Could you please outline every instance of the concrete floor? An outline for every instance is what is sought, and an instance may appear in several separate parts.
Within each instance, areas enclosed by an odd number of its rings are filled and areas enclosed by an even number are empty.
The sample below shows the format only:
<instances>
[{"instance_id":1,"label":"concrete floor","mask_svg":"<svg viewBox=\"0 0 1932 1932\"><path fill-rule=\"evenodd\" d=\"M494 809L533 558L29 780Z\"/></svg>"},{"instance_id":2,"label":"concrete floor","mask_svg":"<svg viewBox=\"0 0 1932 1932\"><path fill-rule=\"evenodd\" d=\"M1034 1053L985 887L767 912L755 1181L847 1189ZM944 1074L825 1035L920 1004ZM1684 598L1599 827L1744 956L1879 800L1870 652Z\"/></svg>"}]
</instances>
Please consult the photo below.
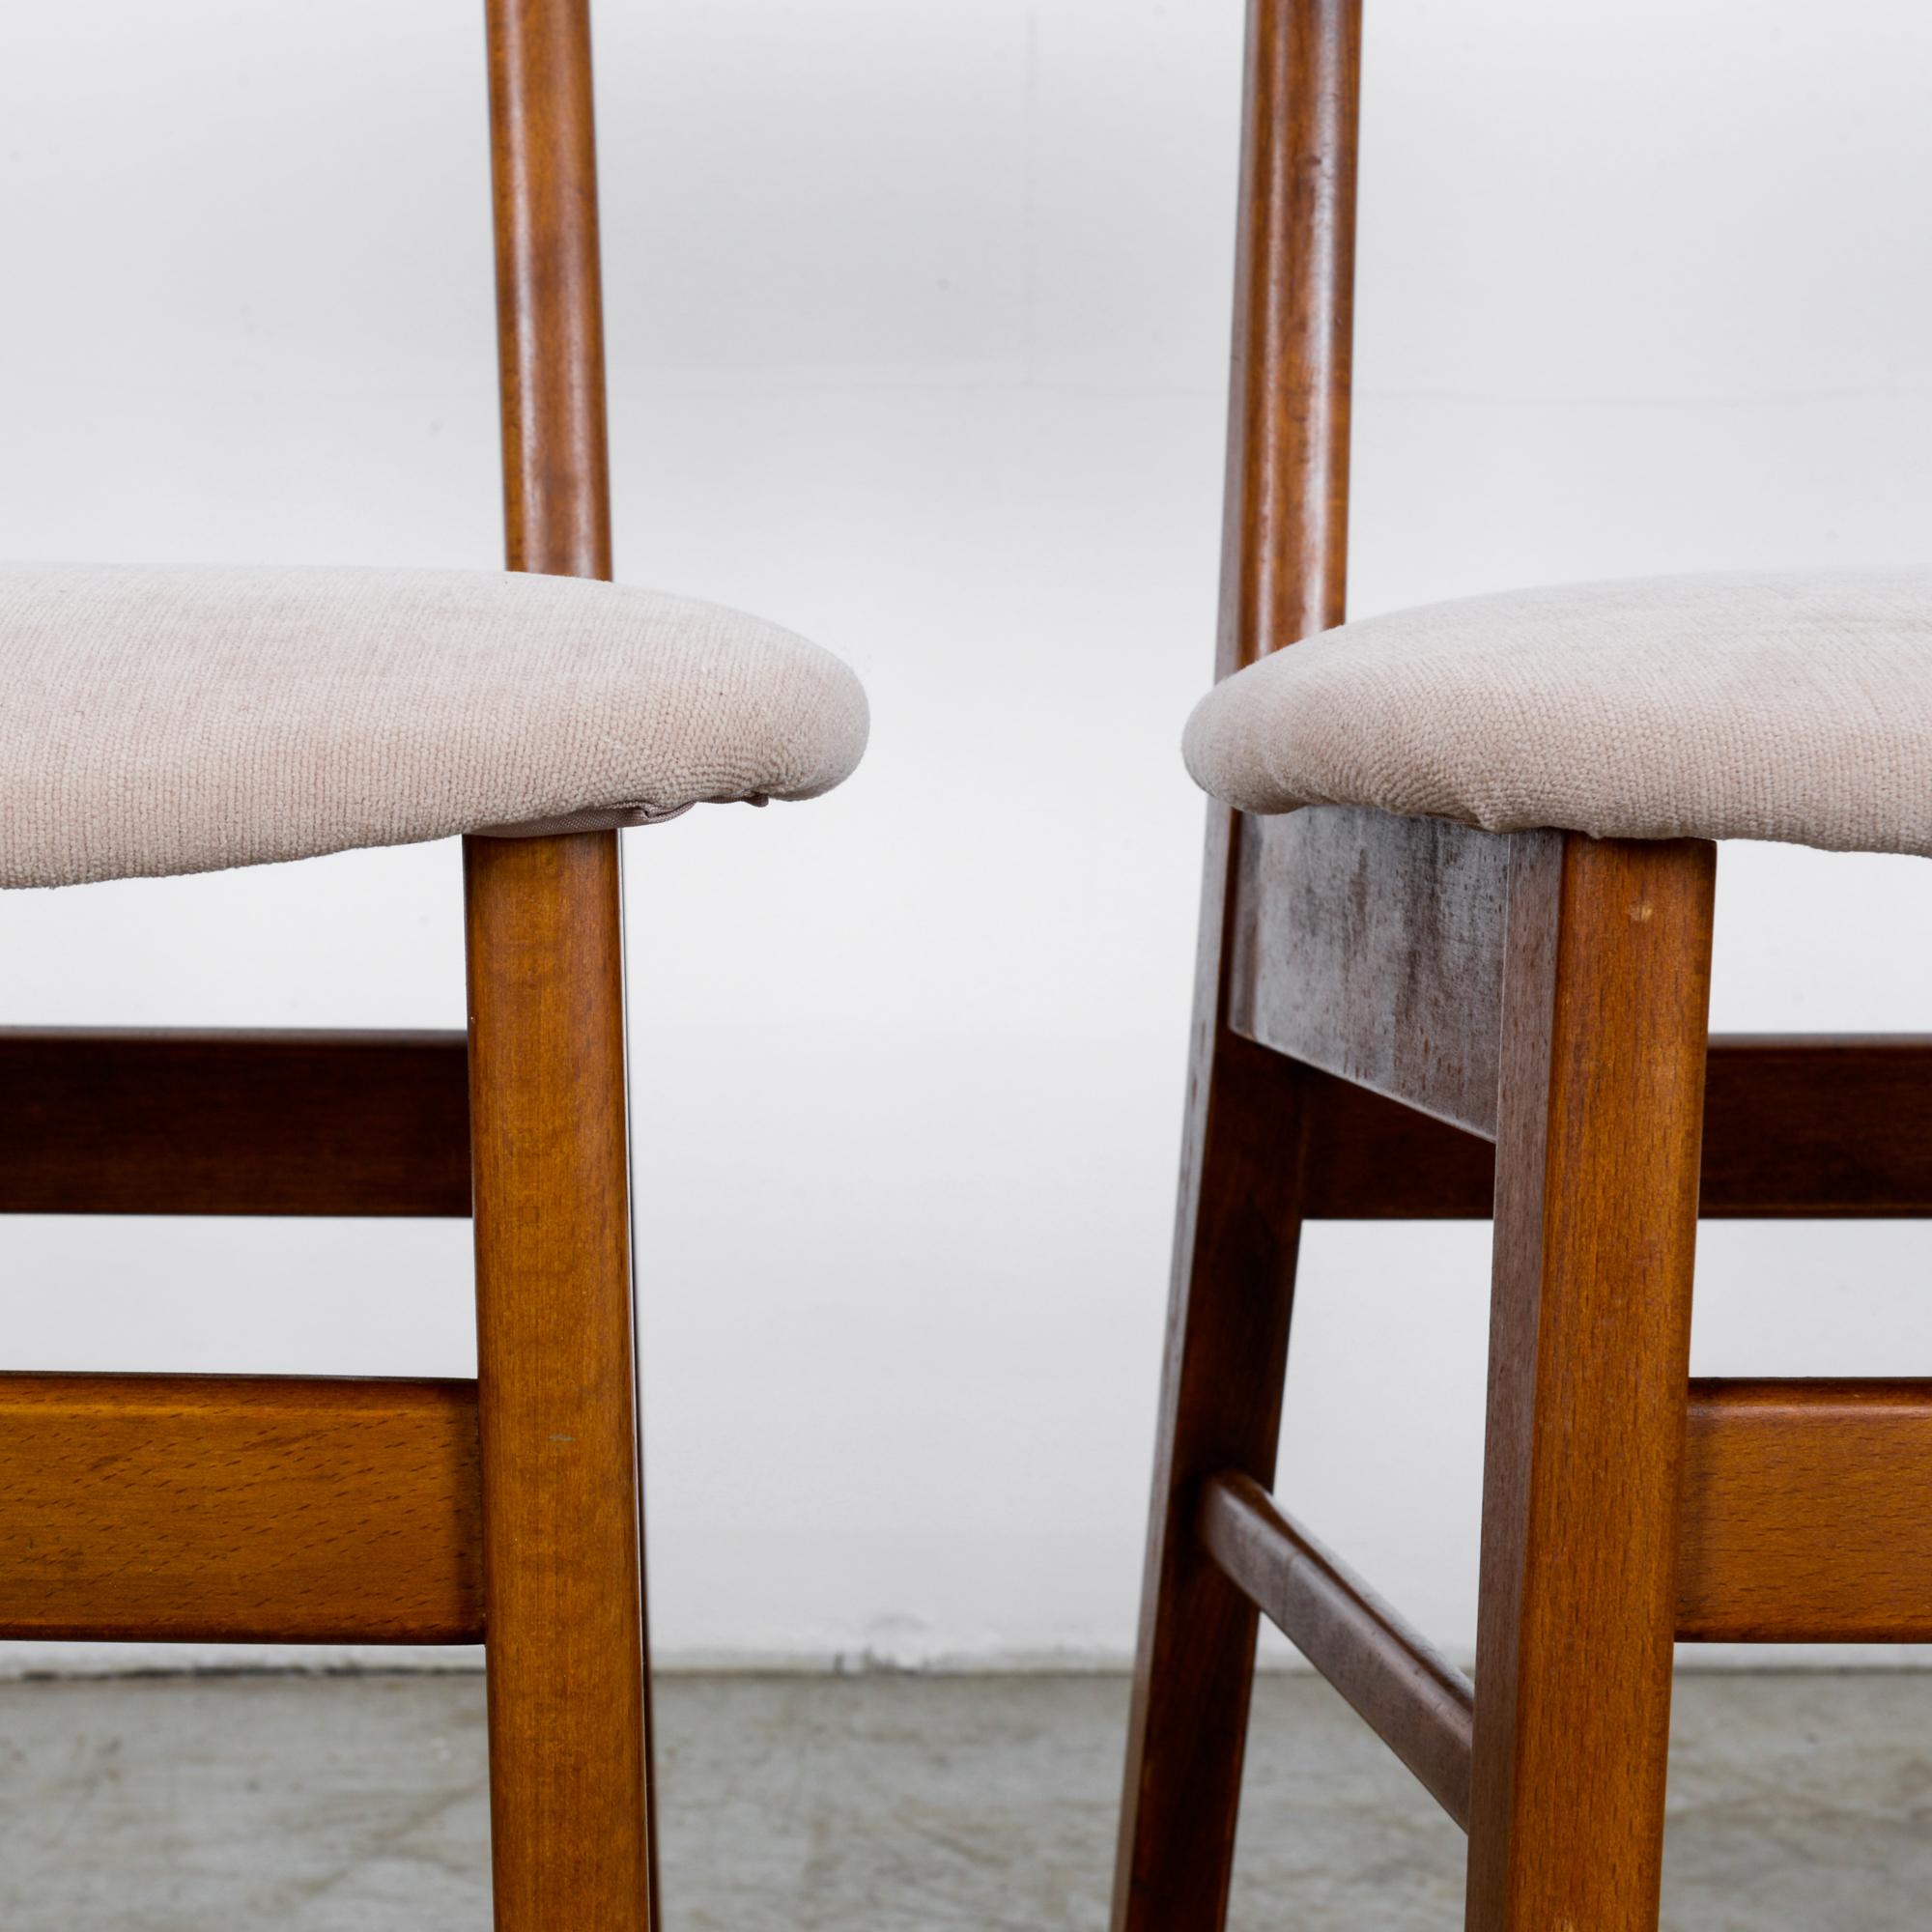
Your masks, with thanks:
<instances>
[{"instance_id":1,"label":"concrete floor","mask_svg":"<svg viewBox=\"0 0 1932 1932\"><path fill-rule=\"evenodd\" d=\"M279 1932L483 1932L488 1923L481 1684L474 1676L80 1680L0 1685L0 1925L7 1932L200 1932L212 1924L274 1924ZM667 1913L674 1932L1094 1932L1103 1927L1125 1700L1118 1678L672 1678L659 1688ZM1924 1925L1932 1885L1932 1676L1691 1677L1681 1682L1664 1922L1685 1932L1869 1932ZM1448 1932L1460 1922L1462 1838L1324 1688L1309 1678L1272 1678L1260 1686L1234 1921L1239 1932Z\"/></svg>"}]
</instances>

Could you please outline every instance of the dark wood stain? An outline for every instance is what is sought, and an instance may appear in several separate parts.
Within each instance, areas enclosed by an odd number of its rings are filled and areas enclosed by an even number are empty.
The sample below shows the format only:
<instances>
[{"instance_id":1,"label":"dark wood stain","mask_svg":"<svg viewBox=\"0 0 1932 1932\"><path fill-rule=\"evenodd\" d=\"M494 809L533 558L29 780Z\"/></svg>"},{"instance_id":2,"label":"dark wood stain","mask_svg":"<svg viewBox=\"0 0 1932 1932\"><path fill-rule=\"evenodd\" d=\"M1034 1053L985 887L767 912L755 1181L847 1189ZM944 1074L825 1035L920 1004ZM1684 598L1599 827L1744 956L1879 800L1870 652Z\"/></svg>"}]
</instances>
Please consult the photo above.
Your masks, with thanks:
<instances>
[{"instance_id":1,"label":"dark wood stain","mask_svg":"<svg viewBox=\"0 0 1932 1932\"><path fill-rule=\"evenodd\" d=\"M509 569L554 575L609 578L611 572L611 512L594 120L588 0L487 0L506 554Z\"/></svg>"},{"instance_id":2,"label":"dark wood stain","mask_svg":"<svg viewBox=\"0 0 1932 1932\"><path fill-rule=\"evenodd\" d=\"M1256 1631L1255 1608L1201 1548L1193 1529L1202 1482L1227 1470L1268 1483L1275 1458L1299 1223L1299 1126L1264 1052L1229 1030L1226 947L1238 848L1231 813L1209 810L1173 1280L1113 1908L1113 1932L1211 1932L1222 1923L1231 1871ZM1360 0L1250 0L1218 669L1224 675L1271 648L1341 620L1344 573Z\"/></svg>"},{"instance_id":3,"label":"dark wood stain","mask_svg":"<svg viewBox=\"0 0 1932 1932\"><path fill-rule=\"evenodd\" d=\"M1205 1488L1198 1530L1204 1548L1221 1569L1348 1701L1459 1825L1467 1826L1474 1697L1470 1683L1334 1556L1282 1512L1253 1479L1239 1474L1210 1481Z\"/></svg>"},{"instance_id":4,"label":"dark wood stain","mask_svg":"<svg viewBox=\"0 0 1932 1932\"><path fill-rule=\"evenodd\" d=\"M1716 1036L1711 1042L1706 1100L1702 1212L1711 1217L1932 1216L1932 1037L1845 1036Z\"/></svg>"},{"instance_id":5,"label":"dark wood stain","mask_svg":"<svg viewBox=\"0 0 1932 1932\"><path fill-rule=\"evenodd\" d=\"M1494 1135L1509 839L1443 821L1328 807L1243 823L1229 1024L1250 1038L1489 1138Z\"/></svg>"},{"instance_id":6,"label":"dark wood stain","mask_svg":"<svg viewBox=\"0 0 1932 1932\"><path fill-rule=\"evenodd\" d=\"M1704 1219L1932 1217L1932 1040L1921 1037L1719 1036L1709 1040L1700 1210ZM1304 1216L1309 1219L1489 1219L1493 1209L1494 1157L1491 1143L1341 1078L1304 1071L1278 1058L1272 1072L1276 1115L1286 1123L1292 1107L1306 1107L1309 1122L1299 1140Z\"/></svg>"},{"instance_id":7,"label":"dark wood stain","mask_svg":"<svg viewBox=\"0 0 1932 1932\"><path fill-rule=\"evenodd\" d=\"M470 1193L466 1041L462 1033L0 1030L0 1213L468 1216Z\"/></svg>"}]
</instances>

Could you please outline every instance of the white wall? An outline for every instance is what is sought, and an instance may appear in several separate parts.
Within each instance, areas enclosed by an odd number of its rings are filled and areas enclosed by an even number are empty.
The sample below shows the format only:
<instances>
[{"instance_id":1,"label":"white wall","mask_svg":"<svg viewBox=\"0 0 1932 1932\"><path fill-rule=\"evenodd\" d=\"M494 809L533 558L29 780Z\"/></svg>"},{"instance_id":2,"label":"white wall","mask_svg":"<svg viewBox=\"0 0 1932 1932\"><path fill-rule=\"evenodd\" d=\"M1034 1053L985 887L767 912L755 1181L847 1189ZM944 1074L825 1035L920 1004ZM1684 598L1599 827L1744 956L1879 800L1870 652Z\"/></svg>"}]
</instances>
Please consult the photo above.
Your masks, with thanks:
<instances>
[{"instance_id":1,"label":"white wall","mask_svg":"<svg viewBox=\"0 0 1932 1932\"><path fill-rule=\"evenodd\" d=\"M1174 744L1210 663L1239 35L1239 0L604 0L599 40L620 573L766 611L848 655L874 695L875 751L850 788L810 809L714 812L628 839L655 1631L669 1654L955 1660L1122 1655L1131 1637L1166 1270L1202 813ZM1932 14L1906 0L1833 12L1788 0L1629 0L1617 7L1374 0L1366 64L1354 608L1362 612L1526 582L1708 566L1924 561L1932 493L1932 258L1925 245ZM265 8L233 0L73 0L10 17L0 73L0 232L13 271L0 320L0 552L28 556L494 564L497 500L482 68L475 0ZM447 846L0 901L0 994L13 1023L461 1024L456 851ZM0 1352L9 1366L463 1373L470 1359L463 1226L44 1221L0 1226ZM1313 1523L1453 1648L1471 1636L1485 1231L1321 1227L1309 1236L1283 1486ZM1922 1027L1932 881L1922 865L1736 847L1726 855L1716 1018L1726 1027ZM1714 1229L1696 1339L1702 1370L1932 1372L1921 1229Z\"/></svg>"}]
</instances>

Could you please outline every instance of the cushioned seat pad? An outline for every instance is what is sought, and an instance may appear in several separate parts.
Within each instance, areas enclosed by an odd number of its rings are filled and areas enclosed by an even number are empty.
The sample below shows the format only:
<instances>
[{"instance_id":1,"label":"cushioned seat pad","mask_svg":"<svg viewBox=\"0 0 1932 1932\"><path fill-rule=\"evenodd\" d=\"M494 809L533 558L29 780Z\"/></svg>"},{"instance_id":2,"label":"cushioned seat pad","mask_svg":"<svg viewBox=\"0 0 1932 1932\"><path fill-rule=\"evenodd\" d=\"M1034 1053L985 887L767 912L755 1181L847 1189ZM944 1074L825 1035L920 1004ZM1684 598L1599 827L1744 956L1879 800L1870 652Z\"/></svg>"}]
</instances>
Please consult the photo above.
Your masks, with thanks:
<instances>
[{"instance_id":1,"label":"cushioned seat pad","mask_svg":"<svg viewBox=\"0 0 1932 1932\"><path fill-rule=\"evenodd\" d=\"M1932 854L1932 570L1699 576L1575 585L1481 597L1368 618L1299 642L1225 680L1199 704L1185 731L1186 764L1206 790L1243 810L1273 813L1311 804L1345 804L1451 819L1499 831L1548 826L1621 838L1751 838L1843 849Z\"/></svg>"},{"instance_id":2,"label":"cushioned seat pad","mask_svg":"<svg viewBox=\"0 0 1932 1932\"><path fill-rule=\"evenodd\" d=\"M701 801L809 797L834 786L856 766L867 735L866 699L853 674L831 655L777 627L715 606L587 580L438 570L283 568L195 569L0 565L0 886L47 886L125 876L193 872L540 821L658 817Z\"/></svg>"}]
</instances>

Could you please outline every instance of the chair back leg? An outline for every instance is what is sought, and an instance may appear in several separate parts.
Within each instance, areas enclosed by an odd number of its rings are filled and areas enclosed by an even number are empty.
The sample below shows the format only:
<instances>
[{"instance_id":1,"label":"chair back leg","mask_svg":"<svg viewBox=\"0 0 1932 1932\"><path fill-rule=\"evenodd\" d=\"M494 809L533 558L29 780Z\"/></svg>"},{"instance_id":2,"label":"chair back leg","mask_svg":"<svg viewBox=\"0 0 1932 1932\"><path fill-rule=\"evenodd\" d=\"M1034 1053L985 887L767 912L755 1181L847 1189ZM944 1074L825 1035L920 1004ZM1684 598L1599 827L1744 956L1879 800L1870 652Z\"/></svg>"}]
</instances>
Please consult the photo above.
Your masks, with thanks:
<instances>
[{"instance_id":1,"label":"chair back leg","mask_svg":"<svg viewBox=\"0 0 1932 1932\"><path fill-rule=\"evenodd\" d=\"M497 1932L645 1932L657 1922L630 1237L620 901L616 835L608 831L554 838L467 840L466 861L486 1652L488 1682L493 1866Z\"/></svg>"},{"instance_id":2,"label":"chair back leg","mask_svg":"<svg viewBox=\"0 0 1932 1932\"><path fill-rule=\"evenodd\" d=\"M1114 1906L1114 1932L1217 1932L1225 1917L1256 1633L1255 1607L1203 1552L1194 1523L1207 1476L1235 1473L1267 1484L1274 1468L1300 1211L1301 1085L1283 1063L1228 1030L1232 881L1241 829L1221 807L1211 809L1175 1264ZM1361 0L1248 0L1218 675L1342 620L1344 612Z\"/></svg>"},{"instance_id":3,"label":"chair back leg","mask_svg":"<svg viewBox=\"0 0 1932 1932\"><path fill-rule=\"evenodd\" d=\"M1113 1932L1218 1932L1226 1916L1257 1634L1256 1608L1205 1551L1195 1522L1208 1477L1237 1471L1267 1487L1275 1466L1300 1224L1300 1079L1290 1063L1226 1031L1220 938L1231 825L1220 811L1213 816L1171 1298L1113 1908Z\"/></svg>"}]
</instances>

